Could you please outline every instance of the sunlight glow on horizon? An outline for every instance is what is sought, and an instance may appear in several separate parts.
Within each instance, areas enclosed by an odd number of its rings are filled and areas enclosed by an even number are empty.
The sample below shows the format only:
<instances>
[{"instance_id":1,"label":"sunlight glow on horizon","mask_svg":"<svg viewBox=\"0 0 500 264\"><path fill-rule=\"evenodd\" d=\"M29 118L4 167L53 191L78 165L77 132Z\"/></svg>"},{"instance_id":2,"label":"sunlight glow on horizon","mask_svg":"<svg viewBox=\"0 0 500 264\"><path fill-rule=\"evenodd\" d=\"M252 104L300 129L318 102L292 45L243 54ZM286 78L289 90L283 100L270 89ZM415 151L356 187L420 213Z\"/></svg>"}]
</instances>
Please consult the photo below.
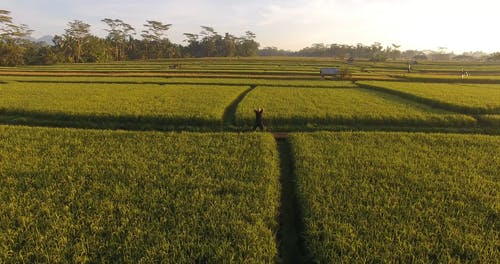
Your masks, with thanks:
<instances>
[{"instance_id":1,"label":"sunlight glow on horizon","mask_svg":"<svg viewBox=\"0 0 500 264\"><path fill-rule=\"evenodd\" d=\"M173 42L183 43L185 32L198 33L201 25L213 26L221 35L227 32L240 36L247 30L257 33L257 41L261 43L261 47L274 46L281 49L296 50L318 43L331 44L335 43L354 45L358 43L369 45L379 41L384 47L393 44L401 45L401 50L414 49L424 50L429 49L436 50L440 47L446 47L448 51L459 53L470 51L500 52L500 37L495 27L500 24L500 17L496 14L500 7L500 2L492 0L459 1L445 0L440 1L422 0L278 0L234 1L216 0L211 1L195 0L175 1L145 0L140 2L127 0L120 1L116 0L77 0L69 2L61 0L5 0L1 8L9 10L16 23L23 23L35 30L33 36L38 37L45 35L62 34L68 22L75 19L91 24L93 33L103 37L105 25L100 20L104 18L119 18L135 27L139 33L145 20L157 20L174 25L167 35Z\"/></svg>"}]
</instances>

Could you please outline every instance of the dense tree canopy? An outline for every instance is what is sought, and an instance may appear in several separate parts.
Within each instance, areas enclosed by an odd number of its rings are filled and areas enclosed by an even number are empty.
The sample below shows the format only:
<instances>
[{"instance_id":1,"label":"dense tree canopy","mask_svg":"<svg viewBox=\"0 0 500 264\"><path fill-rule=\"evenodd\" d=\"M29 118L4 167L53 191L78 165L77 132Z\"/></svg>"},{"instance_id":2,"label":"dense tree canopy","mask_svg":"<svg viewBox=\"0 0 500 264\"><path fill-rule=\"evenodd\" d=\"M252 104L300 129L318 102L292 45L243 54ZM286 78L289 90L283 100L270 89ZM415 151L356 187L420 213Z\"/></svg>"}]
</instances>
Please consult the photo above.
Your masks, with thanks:
<instances>
[{"instance_id":1,"label":"dense tree canopy","mask_svg":"<svg viewBox=\"0 0 500 264\"><path fill-rule=\"evenodd\" d=\"M126 60L127 58L127 51L130 45L128 42L133 39L133 35L135 35L135 29L130 25L126 23L119 19L115 19L105 18L106 19L100 20L108 25L109 29L106 29L108 35L106 39L108 48L113 55L113 59L117 61Z\"/></svg>"},{"instance_id":2,"label":"dense tree canopy","mask_svg":"<svg viewBox=\"0 0 500 264\"><path fill-rule=\"evenodd\" d=\"M53 36L53 44L38 43L28 40L32 32L27 25L14 23L9 11L0 9L0 66L14 66L26 64L45 64L119 61L139 59L154 59L188 57L200 57L267 56L294 56L327 57L350 60L361 58L376 61L403 59L414 60L430 59L437 60L472 60L480 57L494 61L500 60L497 52L489 56L483 53L465 53L459 56L446 52L446 48L442 47L437 51L422 51L412 50L400 51L400 45L393 44L384 48L381 43L376 42L369 46L359 43L355 45L335 44L315 44L295 52L291 51L281 50L275 47L265 47L259 51L259 44L256 40L256 34L251 31L246 31L244 35L239 37L228 33L220 34L211 26L201 26L200 33L184 33L185 38L184 45L174 44L168 39L167 34L172 25L159 21L147 19L139 38L134 38L137 34L136 29L131 25L119 19L105 18L101 20L108 27L104 29L108 34L103 38L91 34L91 26L83 21L75 20L68 23L64 34Z\"/></svg>"},{"instance_id":3,"label":"dense tree canopy","mask_svg":"<svg viewBox=\"0 0 500 264\"><path fill-rule=\"evenodd\" d=\"M221 56L227 57L236 56L257 56L259 44L255 40L255 34L249 31L243 37L236 37L228 33L223 36L218 34L212 27L203 26L200 34L185 33L187 45L183 46L170 42L166 34L173 25L150 19L143 25L145 29L141 31L140 38L133 38L137 34L134 27L120 19L106 18L100 20L108 27L104 30L108 33L104 39L91 34L91 25L79 20L75 20L68 23L64 34L54 36L52 46L45 43L37 43L27 40L32 32L25 24L15 25L9 11L0 9L0 66L15 66L25 64L35 64L72 63L118 61L133 59L159 59L163 58Z\"/></svg>"},{"instance_id":4,"label":"dense tree canopy","mask_svg":"<svg viewBox=\"0 0 500 264\"><path fill-rule=\"evenodd\" d=\"M201 26L202 30L200 34L184 33L185 37L187 38L188 46L183 49L186 56L191 57L221 57L244 56L256 56L258 53L259 44L255 40L255 34L248 30L243 37L236 37L228 33L223 36L217 33L213 28L206 26Z\"/></svg>"},{"instance_id":5,"label":"dense tree canopy","mask_svg":"<svg viewBox=\"0 0 500 264\"><path fill-rule=\"evenodd\" d=\"M31 35L32 31L27 27L29 26L23 24L19 25L14 24L11 16L10 15L10 11L4 10L0 10L0 65L7 66L15 66L24 63L27 46L29 44L26 38Z\"/></svg>"}]
</instances>

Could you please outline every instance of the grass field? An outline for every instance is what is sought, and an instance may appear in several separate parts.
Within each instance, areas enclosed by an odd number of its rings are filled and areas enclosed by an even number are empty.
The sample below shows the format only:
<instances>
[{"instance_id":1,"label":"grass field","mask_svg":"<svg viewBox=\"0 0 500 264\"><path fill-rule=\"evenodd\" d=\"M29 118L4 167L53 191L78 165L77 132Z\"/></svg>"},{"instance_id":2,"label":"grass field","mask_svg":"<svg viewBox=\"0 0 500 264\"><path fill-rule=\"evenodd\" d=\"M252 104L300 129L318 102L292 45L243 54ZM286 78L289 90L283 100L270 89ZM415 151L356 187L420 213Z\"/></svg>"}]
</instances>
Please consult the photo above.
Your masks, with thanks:
<instances>
[{"instance_id":1,"label":"grass field","mask_svg":"<svg viewBox=\"0 0 500 264\"><path fill-rule=\"evenodd\" d=\"M294 155L299 197L303 210L306 235L306 245L318 263L390 262L434 262L438 263L461 262L495 263L500 257L498 248L500 205L500 155L500 138L496 136L397 133L314 133L310 134L294 134L291 141Z\"/></svg>"},{"instance_id":2,"label":"grass field","mask_svg":"<svg viewBox=\"0 0 500 264\"><path fill-rule=\"evenodd\" d=\"M413 263L496 263L499 258L500 173L500 63L419 61L408 75L406 61L373 62L358 59L352 64L332 58L257 58L174 59L93 64L65 64L46 66L0 67L0 256L0 263L285 263L303 260L319 263L367 263L390 262ZM318 71L323 67L349 68L353 79L321 78ZM264 124L270 133L248 133L254 122L256 107L264 107ZM461 67L473 74L468 78L458 80ZM145 130L154 132L134 132L130 130Z\"/></svg>"},{"instance_id":3,"label":"grass field","mask_svg":"<svg viewBox=\"0 0 500 264\"><path fill-rule=\"evenodd\" d=\"M417 126L470 126L475 124L475 120L467 116L438 110L391 95L365 89L347 88L330 89L312 88L305 88L263 87L259 86L247 95L238 108L237 113L237 124L242 124L252 125L254 117L253 108L264 107L266 124L270 126L302 126L323 124L338 125L352 124L369 125L394 125Z\"/></svg>"},{"instance_id":4,"label":"grass field","mask_svg":"<svg viewBox=\"0 0 500 264\"><path fill-rule=\"evenodd\" d=\"M460 112L474 114L500 114L500 85L492 84L444 84L397 82L360 82L361 85L378 88L380 90L395 93L402 96L419 101L430 104L434 106Z\"/></svg>"},{"instance_id":5,"label":"grass field","mask_svg":"<svg viewBox=\"0 0 500 264\"><path fill-rule=\"evenodd\" d=\"M500 127L500 114L495 114L497 115L480 115L478 118L480 121L488 125L496 127Z\"/></svg>"},{"instance_id":6,"label":"grass field","mask_svg":"<svg viewBox=\"0 0 500 264\"><path fill-rule=\"evenodd\" d=\"M253 58L212 58L190 59L171 59L151 61L133 61L91 64L64 64L45 66L27 66L15 68L0 67L0 75L14 75L79 76L133 76L137 77L146 76L152 77L156 76L171 77L177 76L215 78L223 76L228 78L259 79L302 79L312 80L319 79L318 70L323 67L346 67L350 69L355 80L400 80L450 82L493 83L500 83L500 81L496 76L500 75L500 67L499 63L473 62L445 62L419 61L417 65L413 65L413 73L407 74L407 61L372 62L364 60L357 60L352 64L348 64L343 60L329 58L255 57ZM471 73L470 77L465 80L459 79L462 68ZM173 65L178 65L175 69L169 67Z\"/></svg>"},{"instance_id":7,"label":"grass field","mask_svg":"<svg viewBox=\"0 0 500 264\"><path fill-rule=\"evenodd\" d=\"M72 83L68 84L46 83L14 83L0 84L0 112L20 119L28 117L37 117L65 121L73 121L114 122L133 123L149 125L221 125L224 112L227 106L249 87L237 86L160 85L140 84L90 84Z\"/></svg>"},{"instance_id":8,"label":"grass field","mask_svg":"<svg viewBox=\"0 0 500 264\"><path fill-rule=\"evenodd\" d=\"M400 78L412 82L444 83L465 84L469 83L482 84L500 84L500 71L496 72L487 72L480 75L471 75L463 79L462 80L461 75L459 72L452 74L434 74L424 73L410 74L404 73L395 75L391 75L395 78Z\"/></svg>"},{"instance_id":9,"label":"grass field","mask_svg":"<svg viewBox=\"0 0 500 264\"><path fill-rule=\"evenodd\" d=\"M276 79L270 78L266 79L244 78L212 78L190 77L185 78L179 77L114 77L106 76L71 77L37 76L2 76L0 79L0 85L2 81L8 83L16 82L25 83L56 83L69 84L73 83L94 84L155 84L164 85L168 84L177 85L215 85L238 86L262 86L299 87L313 87L320 88L343 87L357 87L352 82L344 81L326 81L319 78L316 80L298 80Z\"/></svg>"},{"instance_id":10,"label":"grass field","mask_svg":"<svg viewBox=\"0 0 500 264\"><path fill-rule=\"evenodd\" d=\"M253 124L253 107L262 107L266 108L265 121L267 126L276 129L287 128L310 129L316 127L335 127L340 125L355 126L365 126L448 127L475 127L477 122L473 117L437 109L381 91L373 91L369 89L359 89L354 83L342 81L254 80L250 79L200 78L74 77L4 77L4 83L0 84L0 121L9 124L26 124L96 128L113 128L149 130L153 129L166 130L220 130L223 124L230 124L235 119L235 126L246 129ZM482 122L496 128L496 122Z\"/></svg>"},{"instance_id":11,"label":"grass field","mask_svg":"<svg viewBox=\"0 0 500 264\"><path fill-rule=\"evenodd\" d=\"M143 133L27 128L0 126L0 183L2 187L0 191L0 263L27 262L86 262L201 263L243 262L254 263L271 263L277 255L275 236L279 203L278 160L275 142L271 135L265 134L238 135L234 134Z\"/></svg>"}]
</instances>

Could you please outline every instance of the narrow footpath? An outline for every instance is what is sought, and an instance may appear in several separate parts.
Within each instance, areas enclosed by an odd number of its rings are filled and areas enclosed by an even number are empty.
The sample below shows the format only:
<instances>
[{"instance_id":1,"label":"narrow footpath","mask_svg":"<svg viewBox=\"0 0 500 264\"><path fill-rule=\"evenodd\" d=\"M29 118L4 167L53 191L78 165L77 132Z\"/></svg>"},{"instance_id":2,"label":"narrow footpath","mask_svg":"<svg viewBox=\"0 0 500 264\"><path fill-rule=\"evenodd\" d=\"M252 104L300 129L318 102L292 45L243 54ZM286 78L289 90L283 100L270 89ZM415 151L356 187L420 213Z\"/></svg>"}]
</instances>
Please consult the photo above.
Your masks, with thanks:
<instances>
[{"instance_id":1,"label":"narrow footpath","mask_svg":"<svg viewBox=\"0 0 500 264\"><path fill-rule=\"evenodd\" d=\"M237 108L238 106L248 93L249 93L257 87L256 85L250 85L250 87L241 93L225 110L222 118L223 120L223 124L228 125L235 125L235 121Z\"/></svg>"},{"instance_id":2,"label":"narrow footpath","mask_svg":"<svg viewBox=\"0 0 500 264\"><path fill-rule=\"evenodd\" d=\"M301 235L303 232L303 222L300 211L298 202L296 180L293 170L293 162L290 143L289 142L287 133L274 133L278 148L280 160L280 165L281 201L279 218L280 224L280 228L278 232L279 250L280 263L309 263L307 250L304 246L304 242Z\"/></svg>"}]
</instances>

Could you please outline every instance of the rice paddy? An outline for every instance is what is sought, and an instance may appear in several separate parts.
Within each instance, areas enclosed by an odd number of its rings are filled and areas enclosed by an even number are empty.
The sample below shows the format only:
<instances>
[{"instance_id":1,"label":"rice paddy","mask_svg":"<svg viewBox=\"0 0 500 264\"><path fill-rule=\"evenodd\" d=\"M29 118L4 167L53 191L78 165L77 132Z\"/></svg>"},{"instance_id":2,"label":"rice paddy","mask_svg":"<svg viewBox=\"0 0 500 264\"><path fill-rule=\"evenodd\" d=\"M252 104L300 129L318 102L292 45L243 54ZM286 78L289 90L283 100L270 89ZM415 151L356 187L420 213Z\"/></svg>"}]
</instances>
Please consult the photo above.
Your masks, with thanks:
<instances>
[{"instance_id":1,"label":"rice paddy","mask_svg":"<svg viewBox=\"0 0 500 264\"><path fill-rule=\"evenodd\" d=\"M455 262L494 263L499 259L498 240L499 205L500 101L500 65L492 63L420 62L407 74L407 61L391 61L376 63L362 60L349 64L341 60L318 58L210 58L125 62L101 64L66 64L9 68L0 68L0 214L0 263L36 262L245 263L301 263L404 262ZM337 67L349 70L353 76L320 78L319 71L322 67ZM255 108L264 107L263 121L267 132L254 134ZM462 79L457 74L462 67L471 72L471 77Z\"/></svg>"}]
</instances>

